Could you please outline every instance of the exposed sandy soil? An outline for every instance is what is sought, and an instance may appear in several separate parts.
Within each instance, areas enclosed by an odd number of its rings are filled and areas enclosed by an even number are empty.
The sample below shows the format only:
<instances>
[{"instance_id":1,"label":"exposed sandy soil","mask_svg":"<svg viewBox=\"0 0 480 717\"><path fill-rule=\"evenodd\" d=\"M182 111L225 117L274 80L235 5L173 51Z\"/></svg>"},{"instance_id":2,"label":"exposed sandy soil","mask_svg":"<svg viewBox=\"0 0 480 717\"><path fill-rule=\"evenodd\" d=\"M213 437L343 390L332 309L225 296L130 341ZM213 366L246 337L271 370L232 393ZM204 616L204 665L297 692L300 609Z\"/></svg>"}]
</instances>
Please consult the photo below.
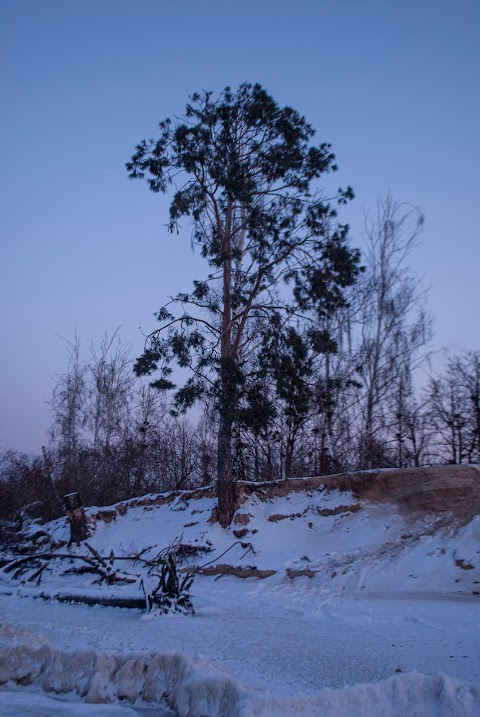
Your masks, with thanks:
<instances>
[{"instance_id":1,"label":"exposed sandy soil","mask_svg":"<svg viewBox=\"0 0 480 717\"><path fill-rule=\"evenodd\" d=\"M255 494L262 501L294 493L314 491L322 487L352 492L358 500L376 503L393 503L404 516L433 513L445 516L445 522L452 523L460 527L467 524L475 515L480 514L480 465L446 465L414 468L371 471L305 478L296 478L255 484L243 482L237 483L237 508L241 507L249 495ZM116 518L116 512L123 516L131 507L166 504L173 501L177 496L187 503L191 500L215 496L214 486L189 491L177 491L125 501L107 510L100 510L90 517L108 522ZM245 525L248 521L248 515L237 514L234 520L236 524Z\"/></svg>"},{"instance_id":2,"label":"exposed sandy soil","mask_svg":"<svg viewBox=\"0 0 480 717\"><path fill-rule=\"evenodd\" d=\"M467 524L475 515L480 514L480 466L472 465L447 465L400 469L393 469L323 476L303 479L291 479L269 483L255 484L247 483L238 485L240 505L243 497L254 493L261 499L268 499L287 495L292 492L313 491L321 486L344 491L351 491L360 500L375 503L394 503L402 514L406 515L431 513L444 514L447 520L461 526Z\"/></svg>"}]
</instances>

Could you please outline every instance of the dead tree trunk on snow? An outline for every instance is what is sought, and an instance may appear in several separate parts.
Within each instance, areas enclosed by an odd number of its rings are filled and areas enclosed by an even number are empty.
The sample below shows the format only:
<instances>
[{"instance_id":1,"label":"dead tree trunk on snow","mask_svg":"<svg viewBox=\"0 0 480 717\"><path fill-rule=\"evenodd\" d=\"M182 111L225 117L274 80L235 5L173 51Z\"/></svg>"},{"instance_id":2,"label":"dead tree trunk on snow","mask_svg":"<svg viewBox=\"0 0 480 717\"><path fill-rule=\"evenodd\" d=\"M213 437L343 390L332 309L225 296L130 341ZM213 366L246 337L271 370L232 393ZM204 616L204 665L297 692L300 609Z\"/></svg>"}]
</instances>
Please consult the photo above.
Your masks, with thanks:
<instances>
[{"instance_id":1,"label":"dead tree trunk on snow","mask_svg":"<svg viewBox=\"0 0 480 717\"><path fill-rule=\"evenodd\" d=\"M80 543L89 537L87 519L79 493L75 492L64 496L64 503L67 515L70 525L71 537L70 535L69 546L73 543Z\"/></svg>"}]
</instances>

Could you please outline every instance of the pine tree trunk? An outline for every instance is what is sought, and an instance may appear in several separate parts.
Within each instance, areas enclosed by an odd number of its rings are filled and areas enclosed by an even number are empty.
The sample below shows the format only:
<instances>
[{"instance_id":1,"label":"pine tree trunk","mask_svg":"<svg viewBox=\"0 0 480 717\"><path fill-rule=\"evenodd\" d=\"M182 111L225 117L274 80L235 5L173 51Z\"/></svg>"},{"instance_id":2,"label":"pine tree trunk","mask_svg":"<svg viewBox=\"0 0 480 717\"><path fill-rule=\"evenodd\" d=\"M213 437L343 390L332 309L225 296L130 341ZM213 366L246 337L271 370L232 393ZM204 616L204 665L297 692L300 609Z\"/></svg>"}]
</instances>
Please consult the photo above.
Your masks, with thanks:
<instances>
[{"instance_id":1,"label":"pine tree trunk","mask_svg":"<svg viewBox=\"0 0 480 717\"><path fill-rule=\"evenodd\" d=\"M288 437L286 443L285 455L284 474L283 478L289 479L292 475L293 455L295 442L293 437Z\"/></svg>"},{"instance_id":2,"label":"pine tree trunk","mask_svg":"<svg viewBox=\"0 0 480 717\"><path fill-rule=\"evenodd\" d=\"M272 481L273 481L273 467L272 454L271 447L270 443L268 443L267 450L267 480Z\"/></svg>"},{"instance_id":3,"label":"pine tree trunk","mask_svg":"<svg viewBox=\"0 0 480 717\"><path fill-rule=\"evenodd\" d=\"M218 517L220 525L225 528L231 523L235 509L235 490L233 466L233 447L232 434L233 420L232 416L236 407L236 380L235 371L236 365L232 342L232 225L234 211L233 204L229 202L225 227L219 226L219 233L223 238L222 247L224 252L223 269L223 300L221 334L220 340L221 382L221 395L219 415L218 446L217 500L218 506Z\"/></svg>"},{"instance_id":4,"label":"pine tree trunk","mask_svg":"<svg viewBox=\"0 0 480 717\"><path fill-rule=\"evenodd\" d=\"M231 523L236 505L236 494L233 470L232 441L232 421L228 416L220 415L219 429L218 434L218 474L217 487L218 517L220 525L225 528Z\"/></svg>"}]
</instances>

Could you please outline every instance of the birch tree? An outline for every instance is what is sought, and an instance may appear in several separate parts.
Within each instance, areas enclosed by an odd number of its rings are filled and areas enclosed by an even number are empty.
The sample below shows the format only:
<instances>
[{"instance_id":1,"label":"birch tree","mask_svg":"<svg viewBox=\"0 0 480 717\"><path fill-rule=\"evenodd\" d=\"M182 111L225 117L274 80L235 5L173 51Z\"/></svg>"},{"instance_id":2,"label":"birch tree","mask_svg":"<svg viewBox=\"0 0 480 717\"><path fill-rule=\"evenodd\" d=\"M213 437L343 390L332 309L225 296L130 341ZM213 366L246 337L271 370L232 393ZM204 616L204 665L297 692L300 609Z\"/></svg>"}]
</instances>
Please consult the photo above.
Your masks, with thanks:
<instances>
[{"instance_id":1,"label":"birch tree","mask_svg":"<svg viewBox=\"0 0 480 717\"><path fill-rule=\"evenodd\" d=\"M362 288L363 309L360 318L360 338L357 362L359 379L362 385L360 393L360 435L359 458L360 467L367 468L377 467L386 461L385 439L395 438L395 418L389 409L399 381L405 382L405 371L412 372L426 356L422 351L431 337L431 320L425 306L425 292L420 282L411 271L408 262L409 256L416 244L423 227L424 217L418 208L396 203L389 194L385 200L379 200L376 221L365 221L366 250L365 255L367 269Z\"/></svg>"}]
</instances>

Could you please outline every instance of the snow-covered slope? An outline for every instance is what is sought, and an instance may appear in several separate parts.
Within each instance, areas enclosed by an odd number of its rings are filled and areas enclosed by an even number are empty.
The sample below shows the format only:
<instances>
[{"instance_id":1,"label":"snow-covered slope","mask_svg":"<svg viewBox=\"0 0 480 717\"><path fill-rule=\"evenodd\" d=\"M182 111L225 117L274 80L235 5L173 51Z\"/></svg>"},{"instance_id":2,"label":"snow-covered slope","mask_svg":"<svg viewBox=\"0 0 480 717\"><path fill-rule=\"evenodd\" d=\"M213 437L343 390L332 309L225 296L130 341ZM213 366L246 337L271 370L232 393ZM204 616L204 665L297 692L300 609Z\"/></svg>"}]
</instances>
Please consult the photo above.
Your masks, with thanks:
<instances>
[{"instance_id":1,"label":"snow-covered slope","mask_svg":"<svg viewBox=\"0 0 480 717\"><path fill-rule=\"evenodd\" d=\"M175 670L174 686L154 694L153 705L166 701L178 714L193 715L431 715L480 715L479 691L470 683L480 682L480 564L479 469L473 466L400 472L396 471L239 486L238 507L232 525L224 531L214 519L213 489L147 496L109 507L87 509L92 534L87 542L126 582L98 583L99 574L75 570L84 564L78 557L94 555L85 545L75 546L68 558L44 558L45 568L32 580L39 567L28 562L0 575L0 607L7 621L48 634L54 641L32 680L38 687L52 684L44 677L54 670L83 686L79 696L87 697L99 669L108 700L127 699L119 688L120 678L134 685L128 701L144 705L149 664L162 664L162 684ZM45 603L19 597L125 601L140 605L159 580L148 569L158 552L176 540L183 545L183 569L197 573L192 589L195 617L153 617L142 612ZM69 526L64 518L44 526L30 526L42 553L68 555ZM73 677L68 649L96 651L89 664L105 665L79 679ZM0 656L7 663L36 664L15 631L5 627L4 650L14 640L17 658ZM31 679L8 674L8 680Z\"/></svg>"},{"instance_id":2,"label":"snow-covered slope","mask_svg":"<svg viewBox=\"0 0 480 717\"><path fill-rule=\"evenodd\" d=\"M375 493L373 499L363 498L356 485L339 478L294 480L261 485L243 484L239 493L239 505L230 528L225 530L212 520L215 498L211 489L148 496L105 508L88 508L92 535L87 542L104 557L114 554L116 567L131 574L132 582L116 585L111 589L118 595L141 595L140 578L145 586L150 581L142 562L131 563L125 558L138 555L147 562L176 539L189 548L183 563L207 574L235 574L244 578L247 566L254 569L251 574L267 579L271 586L306 578L316 586L316 601L362 591L421 591L462 594L480 594L480 516L466 513L475 501L470 497L458 499L462 480L452 472L450 492L446 492L444 473L438 481L443 501L431 497L432 510L406 508L391 490L378 495L378 484L385 481L385 474L360 474L363 492ZM91 591L96 576L70 573L72 566L63 560L51 560L41 575L41 591ZM43 552L63 553L70 534L66 518L45 525L39 536ZM18 581L11 581L12 572L2 575L2 582L16 585L24 591L38 592L24 573ZM91 555L84 545L74 548L73 553ZM411 492L419 492L419 480L413 482ZM480 470L475 469L480 493ZM39 527L31 526L33 535Z\"/></svg>"}]
</instances>

